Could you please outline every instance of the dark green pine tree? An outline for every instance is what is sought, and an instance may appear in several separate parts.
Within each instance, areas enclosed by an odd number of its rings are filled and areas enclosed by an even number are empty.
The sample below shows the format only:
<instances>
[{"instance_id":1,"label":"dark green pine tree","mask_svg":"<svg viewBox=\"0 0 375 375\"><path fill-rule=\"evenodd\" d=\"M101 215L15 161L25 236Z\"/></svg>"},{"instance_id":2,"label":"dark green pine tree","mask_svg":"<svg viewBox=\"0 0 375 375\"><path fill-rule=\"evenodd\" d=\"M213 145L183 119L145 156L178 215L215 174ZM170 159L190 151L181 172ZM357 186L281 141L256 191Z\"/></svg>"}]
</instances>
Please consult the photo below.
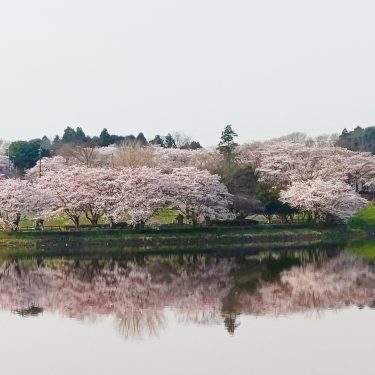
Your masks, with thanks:
<instances>
[{"instance_id":1,"label":"dark green pine tree","mask_svg":"<svg viewBox=\"0 0 375 375\"><path fill-rule=\"evenodd\" d=\"M153 145L155 145L165 148L165 145L163 140L161 136L160 135L156 135L152 141L151 139L150 143Z\"/></svg>"},{"instance_id":2,"label":"dark green pine tree","mask_svg":"<svg viewBox=\"0 0 375 375\"><path fill-rule=\"evenodd\" d=\"M53 145L59 144L61 141L60 136L58 135L56 135L53 140Z\"/></svg>"},{"instance_id":3,"label":"dark green pine tree","mask_svg":"<svg viewBox=\"0 0 375 375\"><path fill-rule=\"evenodd\" d=\"M75 138L75 142L78 144L82 144L86 142L87 139L85 134L82 128L81 127L77 127L76 130Z\"/></svg>"},{"instance_id":4,"label":"dark green pine tree","mask_svg":"<svg viewBox=\"0 0 375 375\"><path fill-rule=\"evenodd\" d=\"M220 142L217 147L217 149L225 158L225 159L229 161L234 159L234 153L235 149L238 145L238 144L234 142L234 138L238 136L236 132L232 129L232 125L227 125L224 129L222 133Z\"/></svg>"},{"instance_id":5,"label":"dark green pine tree","mask_svg":"<svg viewBox=\"0 0 375 375\"><path fill-rule=\"evenodd\" d=\"M76 132L75 131L72 127L68 126L64 131L62 138L62 142L65 143L70 143L74 142L76 136Z\"/></svg>"},{"instance_id":6,"label":"dark green pine tree","mask_svg":"<svg viewBox=\"0 0 375 375\"><path fill-rule=\"evenodd\" d=\"M177 148L176 144L174 139L170 133L167 133L169 134L165 137L164 142L164 144L166 148Z\"/></svg>"},{"instance_id":7,"label":"dark green pine tree","mask_svg":"<svg viewBox=\"0 0 375 375\"><path fill-rule=\"evenodd\" d=\"M136 139L136 143L140 146L147 146L148 143L147 140L142 132L141 132L137 135Z\"/></svg>"},{"instance_id":8,"label":"dark green pine tree","mask_svg":"<svg viewBox=\"0 0 375 375\"><path fill-rule=\"evenodd\" d=\"M106 128L104 128L101 132L99 136L100 141L100 145L104 147L109 146L112 142L111 136Z\"/></svg>"}]
</instances>

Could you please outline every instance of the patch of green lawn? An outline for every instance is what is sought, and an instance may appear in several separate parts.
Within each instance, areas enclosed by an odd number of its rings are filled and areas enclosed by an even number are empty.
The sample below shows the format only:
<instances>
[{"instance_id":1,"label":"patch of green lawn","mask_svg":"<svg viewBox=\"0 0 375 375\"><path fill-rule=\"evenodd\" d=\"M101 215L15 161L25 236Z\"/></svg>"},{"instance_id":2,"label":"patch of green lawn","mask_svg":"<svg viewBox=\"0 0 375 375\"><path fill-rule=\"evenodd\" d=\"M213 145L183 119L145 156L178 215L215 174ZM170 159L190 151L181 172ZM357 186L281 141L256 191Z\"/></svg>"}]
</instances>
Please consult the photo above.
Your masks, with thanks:
<instances>
[{"instance_id":1,"label":"patch of green lawn","mask_svg":"<svg viewBox=\"0 0 375 375\"><path fill-rule=\"evenodd\" d=\"M355 255L360 257L363 258L373 260L375 259L375 240L361 240L353 242L348 246L348 250Z\"/></svg>"},{"instance_id":2,"label":"patch of green lawn","mask_svg":"<svg viewBox=\"0 0 375 375\"><path fill-rule=\"evenodd\" d=\"M357 227L371 228L371 227L375 229L375 204L372 203L362 210L357 213L355 217L354 217L350 220L349 225L354 228Z\"/></svg>"},{"instance_id":3,"label":"patch of green lawn","mask_svg":"<svg viewBox=\"0 0 375 375\"><path fill-rule=\"evenodd\" d=\"M149 225L153 226L173 224L180 211L173 209L164 209L156 212L150 219L148 223ZM45 221L44 224L45 227L58 227L69 226L74 225L72 221L65 217L53 217L55 218L50 218ZM35 221L29 220L22 220L20 224L20 228L34 228L35 224ZM80 225L86 225L90 224L89 220L83 215L80 218ZM105 224L104 220L99 218L99 224ZM123 219L126 220L126 218Z\"/></svg>"},{"instance_id":4,"label":"patch of green lawn","mask_svg":"<svg viewBox=\"0 0 375 375\"><path fill-rule=\"evenodd\" d=\"M148 222L148 224L153 225L162 225L173 224L175 221L176 217L180 214L180 210L170 209L162 209L164 210L159 210L152 216Z\"/></svg>"}]
</instances>

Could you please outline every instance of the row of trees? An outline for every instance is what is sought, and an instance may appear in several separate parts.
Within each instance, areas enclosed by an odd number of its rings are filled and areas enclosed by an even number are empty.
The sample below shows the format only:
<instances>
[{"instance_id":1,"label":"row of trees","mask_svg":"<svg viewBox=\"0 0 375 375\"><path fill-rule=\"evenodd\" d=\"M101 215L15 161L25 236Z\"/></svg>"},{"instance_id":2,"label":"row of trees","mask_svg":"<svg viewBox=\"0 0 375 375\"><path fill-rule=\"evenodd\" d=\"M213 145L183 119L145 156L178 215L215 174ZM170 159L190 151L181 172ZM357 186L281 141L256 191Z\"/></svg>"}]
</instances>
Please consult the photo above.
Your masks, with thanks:
<instances>
[{"instance_id":1,"label":"row of trees","mask_svg":"<svg viewBox=\"0 0 375 375\"><path fill-rule=\"evenodd\" d=\"M28 183L20 179L15 182L1 181L3 185L19 184L21 190L26 183L27 189L39 189L25 195L42 198L47 211L35 210L44 217L65 214L78 226L80 216L85 215L94 224L101 217L110 222L126 219L133 223L145 221L156 210L162 207L177 205L195 223L206 219L232 217L227 209L231 208L234 215L244 217L253 214L264 214L270 223L276 215L283 222L292 222L297 214L311 221L346 221L358 210L368 203L360 194L365 189L371 189L375 184L375 157L368 153L351 151L341 147L309 145L301 141L304 136L293 134L287 140L283 139L239 145L235 141L236 133L229 124L223 131L220 142L216 148L181 149L160 147L160 145L122 144L95 148L84 145L67 144L59 149L60 156L46 157L41 160L41 177L38 165L27 172ZM17 221L16 212L26 213L31 212L35 218L33 207L19 210L9 209L3 216L10 223ZM73 203L74 209L69 209L64 205L75 201L72 197L77 197L79 208ZM202 200L191 204L194 195ZM210 203L203 201L203 194L211 199ZM67 198L64 192L69 192L69 185L73 189ZM95 184L95 190L89 191L90 184ZM193 180L200 188L190 185ZM134 181L141 181L139 185L132 185ZM206 207L213 207L213 212L209 211ZM55 190L55 199L50 197ZM90 204L84 203L87 199L91 200ZM124 186L120 194L119 186ZM203 189L207 183L208 190ZM101 203L105 207L98 208Z\"/></svg>"},{"instance_id":2,"label":"row of trees","mask_svg":"<svg viewBox=\"0 0 375 375\"><path fill-rule=\"evenodd\" d=\"M280 201L293 209L305 214L309 220L318 221L348 220L355 212L365 206L367 202L359 193L366 187L370 186L375 176L375 157L368 153L350 151L346 149L337 147L327 147L317 148L289 142L271 141L271 142L248 144L240 147L237 154L241 163L253 167L259 179L265 186L278 192Z\"/></svg>"},{"instance_id":3,"label":"row of trees","mask_svg":"<svg viewBox=\"0 0 375 375\"><path fill-rule=\"evenodd\" d=\"M132 135L123 136L110 134L106 128L101 131L100 135L91 137L85 134L81 127L73 128L68 126L61 137L58 134L52 141L46 136L40 139L33 139L29 141L18 141L12 142L8 145L4 145L0 144L0 154L7 154L10 156L12 165L21 173L35 165L40 157L48 157L64 153L68 149L73 150L78 153L83 149L94 149L113 145L131 147L158 146L163 148L186 149L196 149L201 148L200 143L195 141L189 136L180 132L176 132L172 135L169 133L165 136L156 135L154 138L148 141L142 132L136 136Z\"/></svg>"},{"instance_id":4,"label":"row of trees","mask_svg":"<svg viewBox=\"0 0 375 375\"><path fill-rule=\"evenodd\" d=\"M322 134L314 137L310 136L305 133L301 132L293 132L288 135L273 139L275 141L284 141L301 144L310 147L315 147L319 148L324 147L332 147L337 146L338 138L339 140L339 135L335 133L331 134Z\"/></svg>"},{"instance_id":5,"label":"row of trees","mask_svg":"<svg viewBox=\"0 0 375 375\"><path fill-rule=\"evenodd\" d=\"M370 153L353 152L342 148L332 147L311 147L303 144L283 141L274 141L237 146L234 141L236 133L228 126L223 133L222 140L217 149L209 148L193 150L164 149L159 147L135 148L114 148L114 154L107 148L99 149L101 157L96 160L103 168L118 167L140 168L144 166L169 172L176 168L193 168L219 175L222 182L233 196L233 213L245 217L250 214L264 214L270 222L277 215L282 222L293 221L296 212L311 221L346 221L358 210L366 205L367 201L359 195L360 191L374 184L375 172L375 159ZM82 160L55 158L43 160L43 169L54 168L52 164L57 163L66 168L70 165L82 165ZM113 159L108 155L114 155Z\"/></svg>"},{"instance_id":6,"label":"row of trees","mask_svg":"<svg viewBox=\"0 0 375 375\"><path fill-rule=\"evenodd\" d=\"M21 219L43 219L63 216L68 217L77 229L80 224L80 219L84 216L93 224L97 224L100 218L111 224L125 221L132 225L143 224L158 210L167 207L171 207L181 210L194 225L198 223L215 219L225 219L231 216L228 208L231 203L231 196L224 185L220 183L218 176L212 175L207 171L201 171L195 168L176 168L167 172L154 168L141 167L137 168L90 168L80 165L73 165L68 168L63 164L50 164L49 168L45 168L40 178L36 169L30 170L26 179L6 179L0 180L0 221L5 228L17 229Z\"/></svg>"},{"instance_id":7,"label":"row of trees","mask_svg":"<svg viewBox=\"0 0 375 375\"><path fill-rule=\"evenodd\" d=\"M353 131L349 131L346 129L344 129L341 135L340 135L336 144L338 146L346 148L353 151L366 151L375 154L375 126L364 128L357 126Z\"/></svg>"},{"instance_id":8,"label":"row of trees","mask_svg":"<svg viewBox=\"0 0 375 375\"><path fill-rule=\"evenodd\" d=\"M131 135L124 136L120 135L110 134L105 127L98 136L91 137L85 134L85 133L81 127L73 128L68 126L64 131L62 136L56 135L51 145L54 149L58 149L61 145L65 144L78 145L84 145L94 147L105 147L112 144L119 144L123 142L131 144L136 142L141 145L147 145L147 141L143 133L141 131L137 136Z\"/></svg>"}]
</instances>

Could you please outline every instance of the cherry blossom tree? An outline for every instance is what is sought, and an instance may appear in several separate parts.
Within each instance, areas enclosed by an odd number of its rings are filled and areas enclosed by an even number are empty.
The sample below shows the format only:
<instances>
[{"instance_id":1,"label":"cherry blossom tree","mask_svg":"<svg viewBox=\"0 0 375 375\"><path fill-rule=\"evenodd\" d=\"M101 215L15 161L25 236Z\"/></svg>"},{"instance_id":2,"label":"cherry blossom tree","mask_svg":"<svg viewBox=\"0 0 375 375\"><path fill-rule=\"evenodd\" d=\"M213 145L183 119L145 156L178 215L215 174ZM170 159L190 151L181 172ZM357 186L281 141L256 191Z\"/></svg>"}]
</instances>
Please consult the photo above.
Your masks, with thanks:
<instances>
[{"instance_id":1,"label":"cherry blossom tree","mask_svg":"<svg viewBox=\"0 0 375 375\"><path fill-rule=\"evenodd\" d=\"M69 168L73 164L70 159L66 159L61 156L55 156L49 158L45 157L41 159L41 165L42 175L48 172L52 172L57 173L63 170ZM27 170L25 175L27 179L35 179L39 177L39 165L37 165Z\"/></svg>"},{"instance_id":2,"label":"cherry blossom tree","mask_svg":"<svg viewBox=\"0 0 375 375\"><path fill-rule=\"evenodd\" d=\"M168 206L178 207L187 214L195 224L206 219L222 219L227 218L231 215L228 208L231 203L231 196L224 185L220 183L219 177L211 174L207 171L201 171L196 168L176 168L166 173L160 170L151 168L145 167L141 168L120 169L118 176L118 180L120 188L117 193L116 203L113 213L115 220L119 220L125 211L127 212L131 219L132 224L147 221L156 210Z\"/></svg>"},{"instance_id":3,"label":"cherry blossom tree","mask_svg":"<svg viewBox=\"0 0 375 375\"><path fill-rule=\"evenodd\" d=\"M346 155L345 163L347 168L346 173L346 179L349 184L358 192L360 187L367 184L371 181L375 179L375 157L371 153L361 152L355 152L349 151ZM344 155L341 156L344 157Z\"/></svg>"},{"instance_id":4,"label":"cherry blossom tree","mask_svg":"<svg viewBox=\"0 0 375 375\"><path fill-rule=\"evenodd\" d=\"M280 200L307 213L312 217L325 220L330 216L345 221L359 209L364 206L365 202L356 192L360 191L360 186L367 184L375 178L375 157L369 153L355 152L339 147L310 147L303 144L284 141L272 141L261 143L255 143L241 146L238 151L238 158L242 163L253 167L261 180L269 186L283 190Z\"/></svg>"},{"instance_id":5,"label":"cherry blossom tree","mask_svg":"<svg viewBox=\"0 0 375 375\"><path fill-rule=\"evenodd\" d=\"M283 187L289 184L293 181L305 181L316 178L339 180L355 185L361 180L365 181L375 176L375 157L369 153L359 152L355 152L339 147L325 147L319 148L306 146L301 144L284 141L268 141L270 142L248 144L240 146L238 153L238 157L243 164L249 165L255 168L261 180L278 186Z\"/></svg>"},{"instance_id":6,"label":"cherry blossom tree","mask_svg":"<svg viewBox=\"0 0 375 375\"><path fill-rule=\"evenodd\" d=\"M313 221L323 220L328 222L335 218L345 222L352 217L355 213L366 205L367 201L361 197L347 184L341 181L327 180L320 178L316 178L311 180L293 182L286 190L281 192L280 197L281 201L303 212L306 212Z\"/></svg>"},{"instance_id":7,"label":"cherry blossom tree","mask_svg":"<svg viewBox=\"0 0 375 375\"><path fill-rule=\"evenodd\" d=\"M195 168L181 168L166 172L159 169L145 167L116 169L108 168L88 168L83 166L73 165L66 167L60 158L56 163L46 163L41 178L35 177L35 173L31 171L28 176L33 183L45 195L45 206L40 216L56 216L65 215L69 217L77 228L83 214L93 224L97 224L99 219L103 218L109 222L127 221L132 224L145 223L157 210L167 206L178 206L196 223L205 219L215 219L226 218L230 216L228 207L231 203L231 196L224 185L220 183L219 177L211 174L207 171L201 171Z\"/></svg>"},{"instance_id":8,"label":"cherry blossom tree","mask_svg":"<svg viewBox=\"0 0 375 375\"><path fill-rule=\"evenodd\" d=\"M80 217L84 214L84 205L83 198L86 196L84 188L85 179L84 178L83 167L75 166L71 166L68 168L63 168L57 171L52 170L44 172L41 177L34 180L34 183L45 197L45 204L41 213L41 216L51 217L65 215L69 217L78 229Z\"/></svg>"},{"instance_id":9,"label":"cherry blossom tree","mask_svg":"<svg viewBox=\"0 0 375 375\"><path fill-rule=\"evenodd\" d=\"M74 165L90 167L112 167L114 163L113 156L116 150L115 146L111 145L111 146L96 148L79 146L73 147L69 145L64 145L64 147L60 149L57 155L47 158L42 158L41 162L42 168L42 172L48 170L53 170ZM27 175L32 175L37 176L39 169L38 165L27 171Z\"/></svg>"},{"instance_id":10,"label":"cherry blossom tree","mask_svg":"<svg viewBox=\"0 0 375 375\"><path fill-rule=\"evenodd\" d=\"M124 168L117 171L116 186L116 193L113 194L114 200L113 209L111 213L112 218L115 222L124 220L125 213L128 217L128 221L133 225L146 222L153 214L157 210L167 205L170 200L169 196L166 195L167 187L174 183L168 175L163 174L159 169L145 167L139 168Z\"/></svg>"},{"instance_id":11,"label":"cherry blossom tree","mask_svg":"<svg viewBox=\"0 0 375 375\"><path fill-rule=\"evenodd\" d=\"M21 218L26 218L33 219L37 217L41 208L45 205L44 195L30 183L28 181L19 179L2 179L0 182L0 224L4 229L17 230L20 222Z\"/></svg>"},{"instance_id":12,"label":"cherry blossom tree","mask_svg":"<svg viewBox=\"0 0 375 375\"><path fill-rule=\"evenodd\" d=\"M228 209L232 202L232 196L221 182L219 176L215 175L211 175L207 170L200 170L192 168L179 168L173 169L171 176L175 182L174 191L172 195L175 203L195 225L199 222L208 221L214 219L222 220L234 217Z\"/></svg>"},{"instance_id":13,"label":"cherry blossom tree","mask_svg":"<svg viewBox=\"0 0 375 375\"><path fill-rule=\"evenodd\" d=\"M201 170L207 170L214 174L223 162L223 156L214 148L201 148L194 150L154 147L154 156L155 166L164 169L169 169L187 167L194 167Z\"/></svg>"}]
</instances>

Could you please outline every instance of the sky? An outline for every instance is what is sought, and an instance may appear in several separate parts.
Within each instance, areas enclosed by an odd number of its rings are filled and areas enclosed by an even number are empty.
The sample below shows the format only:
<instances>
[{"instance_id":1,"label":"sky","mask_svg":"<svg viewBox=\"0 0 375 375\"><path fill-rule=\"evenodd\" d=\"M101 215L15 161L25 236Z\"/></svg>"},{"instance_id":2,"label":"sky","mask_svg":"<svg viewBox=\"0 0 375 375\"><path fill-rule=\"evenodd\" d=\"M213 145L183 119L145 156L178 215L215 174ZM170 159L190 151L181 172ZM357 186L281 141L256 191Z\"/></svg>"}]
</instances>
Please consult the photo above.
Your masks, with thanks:
<instances>
[{"instance_id":1,"label":"sky","mask_svg":"<svg viewBox=\"0 0 375 375\"><path fill-rule=\"evenodd\" d=\"M142 131L148 137L175 131L187 132L206 146L216 144L225 125L231 124L238 134L240 143L276 137L295 131L301 131L312 135L339 132L344 128L375 125L374 89L375 85L375 21L375 3L370 0L316 0L312 1L290 0L191 0L187 1L165 0L53 0L0 0L0 138L11 140L62 134L64 128L80 126L90 135L97 135L105 126L110 133L125 135Z\"/></svg>"}]
</instances>

